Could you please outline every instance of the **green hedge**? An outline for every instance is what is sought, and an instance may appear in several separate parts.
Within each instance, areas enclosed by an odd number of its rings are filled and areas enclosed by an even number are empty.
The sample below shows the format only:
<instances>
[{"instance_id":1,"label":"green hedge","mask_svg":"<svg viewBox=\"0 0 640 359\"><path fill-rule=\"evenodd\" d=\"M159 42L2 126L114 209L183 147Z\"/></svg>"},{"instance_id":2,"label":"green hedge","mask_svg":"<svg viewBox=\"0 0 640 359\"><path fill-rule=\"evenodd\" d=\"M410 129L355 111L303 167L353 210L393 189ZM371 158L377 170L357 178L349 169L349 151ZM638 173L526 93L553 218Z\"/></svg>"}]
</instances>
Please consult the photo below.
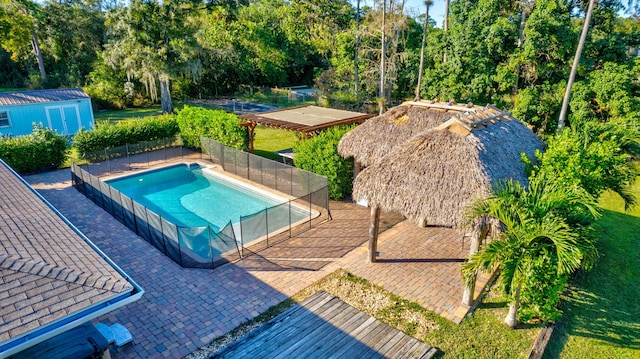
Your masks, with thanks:
<instances>
[{"instance_id":1,"label":"green hedge","mask_svg":"<svg viewBox=\"0 0 640 359\"><path fill-rule=\"evenodd\" d=\"M172 137L178 135L179 129L174 115L160 115L162 116L147 117L140 119L134 119L121 121L114 123L99 123L96 129L87 131L84 130L76 134L73 138L73 143L80 153L92 152L139 142L155 140Z\"/></svg>"},{"instance_id":2,"label":"green hedge","mask_svg":"<svg viewBox=\"0 0 640 359\"><path fill-rule=\"evenodd\" d=\"M344 159L338 154L337 149L338 142L344 135L356 126L350 125L329 128L318 135L311 138L300 141L294 146L294 166L328 177L329 195L331 199L338 200L346 197L350 195L352 191L353 173L353 158Z\"/></svg>"},{"instance_id":3,"label":"green hedge","mask_svg":"<svg viewBox=\"0 0 640 359\"><path fill-rule=\"evenodd\" d=\"M33 132L29 135L14 137L4 137L0 138L0 157L10 166L20 174L37 172L58 167L63 164L66 158L68 147L68 141L65 136L58 134L54 131L44 127L42 124L34 125Z\"/></svg>"},{"instance_id":4,"label":"green hedge","mask_svg":"<svg viewBox=\"0 0 640 359\"><path fill-rule=\"evenodd\" d=\"M240 150L247 151L249 146L249 135L247 127L239 126L242 121L235 115L226 112L222 110L217 110L207 109L199 107L186 106L177 114L177 122L185 145L195 148L200 148L200 136L204 136L211 139L216 140L227 146Z\"/></svg>"}]
</instances>

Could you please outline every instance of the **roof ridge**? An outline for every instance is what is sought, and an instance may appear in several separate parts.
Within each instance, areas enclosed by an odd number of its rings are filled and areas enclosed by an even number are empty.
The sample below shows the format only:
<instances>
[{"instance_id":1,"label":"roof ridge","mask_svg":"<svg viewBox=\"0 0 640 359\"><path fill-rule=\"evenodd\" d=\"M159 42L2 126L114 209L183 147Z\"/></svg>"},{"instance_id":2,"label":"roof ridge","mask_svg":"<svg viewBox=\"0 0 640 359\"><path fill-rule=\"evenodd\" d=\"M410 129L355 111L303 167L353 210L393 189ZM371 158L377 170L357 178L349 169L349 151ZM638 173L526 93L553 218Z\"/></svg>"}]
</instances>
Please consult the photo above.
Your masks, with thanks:
<instances>
[{"instance_id":1,"label":"roof ridge","mask_svg":"<svg viewBox=\"0 0 640 359\"><path fill-rule=\"evenodd\" d=\"M518 120L514 118L511 112L502 110L491 104L482 107L478 106L474 106L474 112L461 112L457 113L448 120L439 126L432 129L441 131L446 130L460 135L465 136L477 129L485 128L495 123L505 120Z\"/></svg>"},{"instance_id":2,"label":"roof ridge","mask_svg":"<svg viewBox=\"0 0 640 359\"><path fill-rule=\"evenodd\" d=\"M75 284L118 293L122 292L125 287L130 286L128 282L112 278L108 278L103 275L90 272L86 272L75 269L53 265L45 262L13 255L4 254L0 254L0 268L7 269L62 281Z\"/></svg>"}]
</instances>

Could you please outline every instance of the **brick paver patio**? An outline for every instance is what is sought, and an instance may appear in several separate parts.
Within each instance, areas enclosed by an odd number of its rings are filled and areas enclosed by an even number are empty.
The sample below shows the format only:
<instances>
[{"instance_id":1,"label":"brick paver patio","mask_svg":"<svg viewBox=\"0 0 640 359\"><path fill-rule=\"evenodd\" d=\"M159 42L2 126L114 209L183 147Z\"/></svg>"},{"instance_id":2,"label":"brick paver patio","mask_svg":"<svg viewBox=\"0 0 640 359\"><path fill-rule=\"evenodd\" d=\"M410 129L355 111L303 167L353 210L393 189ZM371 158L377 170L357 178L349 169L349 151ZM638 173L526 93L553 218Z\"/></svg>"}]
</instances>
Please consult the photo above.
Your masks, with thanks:
<instances>
[{"instance_id":1,"label":"brick paver patio","mask_svg":"<svg viewBox=\"0 0 640 359\"><path fill-rule=\"evenodd\" d=\"M439 228L422 229L391 214L384 214L381 221L381 234L379 244L380 262L372 264L365 263L369 222L369 210L352 204L331 202L333 219L296 237L237 262L212 270L185 269L179 266L71 187L70 170L60 170L26 177L27 181L35 188L146 291L140 300L99 319L110 324L117 322L126 326L133 334L135 344L126 346L117 354L116 358L182 357L301 290L339 268L343 268L408 299L413 300L451 320L459 321L469 308L459 307L462 294L459 265L468 250L461 247L462 235L458 231Z\"/></svg>"}]
</instances>

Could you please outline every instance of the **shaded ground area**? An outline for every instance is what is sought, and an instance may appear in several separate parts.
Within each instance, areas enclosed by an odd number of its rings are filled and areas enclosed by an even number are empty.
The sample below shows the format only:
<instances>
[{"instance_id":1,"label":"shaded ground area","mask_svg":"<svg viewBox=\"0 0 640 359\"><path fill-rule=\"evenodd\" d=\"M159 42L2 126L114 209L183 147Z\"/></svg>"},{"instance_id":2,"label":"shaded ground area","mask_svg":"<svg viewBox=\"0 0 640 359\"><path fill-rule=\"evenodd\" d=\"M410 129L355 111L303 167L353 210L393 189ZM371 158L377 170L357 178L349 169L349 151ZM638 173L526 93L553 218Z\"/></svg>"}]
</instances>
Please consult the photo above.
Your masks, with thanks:
<instances>
[{"instance_id":1,"label":"shaded ground area","mask_svg":"<svg viewBox=\"0 0 640 359\"><path fill-rule=\"evenodd\" d=\"M330 206L333 220L244 259L213 270L185 269L176 264L71 187L69 169L29 176L25 178L73 223L147 291L141 300L99 319L103 322L124 324L133 333L134 343L116 354L118 358L159 357L181 357L261 313L339 268L344 268L408 299L413 300L454 320L460 316L459 307L462 290L459 274L459 262L468 249L462 249L462 238L458 232L436 228L421 229L396 215L386 214L382 217L379 248L382 262L366 264L366 250L369 222L369 210L349 203L332 202ZM386 230L399 223L393 230Z\"/></svg>"},{"instance_id":2,"label":"shaded ground area","mask_svg":"<svg viewBox=\"0 0 640 359\"><path fill-rule=\"evenodd\" d=\"M330 294L320 291L300 304L283 313L216 354L216 358L223 359L261 357L312 358L429 358L436 354L436 349L358 310Z\"/></svg>"},{"instance_id":3,"label":"shaded ground area","mask_svg":"<svg viewBox=\"0 0 640 359\"><path fill-rule=\"evenodd\" d=\"M596 265L591 271L581 273L575 278L566 295L563 309L565 314L558 322L545 353L545 358L556 358L560 356L564 358L604 357L611 358L640 358L640 303L638 299L640 270L640 212L637 207L629 214L605 210L596 224L599 254ZM605 201L606 207L622 211L623 206L615 207Z\"/></svg>"},{"instance_id":4,"label":"shaded ground area","mask_svg":"<svg viewBox=\"0 0 640 359\"><path fill-rule=\"evenodd\" d=\"M379 255L377 263L367 263L367 250L364 246L350 253L341 260L343 268L410 301L414 301L444 317L457 323L467 314L469 307L461 305L463 291L460 265L469 252L469 240L463 243L463 232L454 229L435 227L420 228L414 223L403 221L380 235L378 246ZM475 295L476 299L489 279L485 274L478 279Z\"/></svg>"}]
</instances>

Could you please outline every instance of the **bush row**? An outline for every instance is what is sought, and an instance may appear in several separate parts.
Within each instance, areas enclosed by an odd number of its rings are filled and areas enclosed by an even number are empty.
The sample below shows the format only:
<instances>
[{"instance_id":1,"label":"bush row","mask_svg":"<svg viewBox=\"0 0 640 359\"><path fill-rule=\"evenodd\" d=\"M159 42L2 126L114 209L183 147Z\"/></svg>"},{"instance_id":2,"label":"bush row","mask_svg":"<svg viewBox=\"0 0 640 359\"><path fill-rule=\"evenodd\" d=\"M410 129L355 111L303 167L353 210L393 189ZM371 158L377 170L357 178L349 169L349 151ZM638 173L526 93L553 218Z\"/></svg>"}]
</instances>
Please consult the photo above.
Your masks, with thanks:
<instances>
[{"instance_id":1,"label":"bush row","mask_svg":"<svg viewBox=\"0 0 640 359\"><path fill-rule=\"evenodd\" d=\"M174 115L161 115L163 116L149 117L138 119L124 120L112 124L104 122L98 124L97 128L93 130L84 130L76 134L73 138L74 145L78 150L80 154L97 151L129 144L166 138L175 136L180 132Z\"/></svg>"},{"instance_id":2,"label":"bush row","mask_svg":"<svg viewBox=\"0 0 640 359\"><path fill-rule=\"evenodd\" d=\"M182 110L178 112L177 119L178 126L185 145L195 148L200 148L200 136L202 136L216 140L222 143L226 146L240 150L247 151L249 147L249 135L247 127L239 126L241 120L234 114L228 113L222 110L217 110L207 109L199 107L185 106Z\"/></svg>"},{"instance_id":3,"label":"bush row","mask_svg":"<svg viewBox=\"0 0 640 359\"><path fill-rule=\"evenodd\" d=\"M29 135L14 137L4 137L0 138L0 157L17 172L22 174L36 172L52 168L56 168L63 164L66 159L68 144L67 138L48 128L45 128L42 124L34 125L33 132Z\"/></svg>"}]
</instances>

